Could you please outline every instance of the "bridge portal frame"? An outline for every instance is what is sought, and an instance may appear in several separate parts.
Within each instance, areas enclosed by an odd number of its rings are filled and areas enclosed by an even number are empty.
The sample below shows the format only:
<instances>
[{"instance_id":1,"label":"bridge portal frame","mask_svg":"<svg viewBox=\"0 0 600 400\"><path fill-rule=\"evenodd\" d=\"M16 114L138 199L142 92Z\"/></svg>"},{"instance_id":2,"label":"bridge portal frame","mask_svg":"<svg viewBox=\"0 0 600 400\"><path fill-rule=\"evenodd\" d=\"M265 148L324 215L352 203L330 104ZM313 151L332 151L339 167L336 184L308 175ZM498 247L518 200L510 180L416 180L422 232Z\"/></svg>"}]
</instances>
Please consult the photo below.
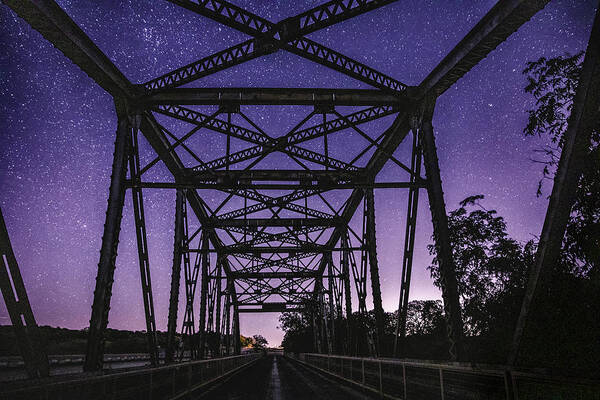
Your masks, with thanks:
<instances>
[{"instance_id":1,"label":"bridge portal frame","mask_svg":"<svg viewBox=\"0 0 600 400\"><path fill-rule=\"evenodd\" d=\"M107 323L125 190L130 186L138 209L136 220L150 353L155 355L153 308L144 232L141 176L149 165L142 169L128 153L138 129L158 155L154 163L162 161L173 175L176 184L186 181L188 171L174 150L187 136L171 144L168 133L149 111L168 112L179 118L195 118L199 123L197 129L208 126L231 137L241 136L257 145L244 153L230 153L228 144L226 157L215 161L214 166L198 165L198 171L229 167L238 161L278 151L323 165L326 170L342 168L353 172L352 165L296 147L305 138L323 137L326 143L328 133L348 126L361 133L356 125L385 115L398 114L390 127L370 145L376 149L364 170L372 183L385 163L391 160L411 173L410 193L399 317L404 320L408 296L419 185L425 182L433 221L435 244L440 257L444 304L453 359L461 359L462 322L448 232L448 228L432 122L435 100L488 54L547 4L549 0L500 0L417 87L410 87L367 66L306 38L307 34L392 2L381 0L350 2L335 0L275 24L223 0L196 3L190 0L172 0L176 4L252 36L250 40L195 62L141 85L132 84L55 2L41 0L2 0L115 98L118 122L108 205L92 311L85 367L88 371L102 368L103 338ZM181 85L224 69L279 50L289 51L374 86L379 90L342 92L331 90L262 89L240 90L224 94L222 90L204 91L177 89ZM299 126L316 113L323 113L323 126L299 133L296 128L281 140L271 138L254 125L258 133L241 130L231 124L231 114L237 112L240 104L290 104L314 104L315 110ZM348 223L362 202L369 221L361 241L369 248L362 260L370 259L371 277L378 274L374 240L374 203L371 189L356 184L344 208L337 213L343 222L335 227L326 244L332 250L339 241L350 247ZM202 266L201 309L207 310L209 278L209 245L219 254L224 245L210 217L214 216L193 186L185 189L185 199L202 226ZM543 231L560 235L564 230L564 214L570 210L572 199L561 194L577 180L581 170L568 161L577 151L568 151L563 156L553 191L553 198ZM593 95L582 95L578 94L574 109L580 111L569 123L569 131L579 144L585 142L586 121L599 100ZM350 298L351 250L340 255L339 288L344 287L332 301L341 304L345 300L348 332L354 330ZM241 301L236 290L230 262L217 262L227 280L226 291L233 313L231 331L239 338L239 316ZM536 271L530 282L528 293L535 293L537 278L552 258L543 254L557 254L559 241L549 239L540 246ZM413 129L414 138L410 169L390 155ZM326 118L336 104L372 104L358 115L340 116L329 123ZM298 198L277 199L260 198L267 209L291 207L317 218L327 218L306 207L300 208L292 202ZM595 53L587 57L580 92L598 85ZM195 115L188 110L168 108L176 104L206 104L221 104L221 109L211 116ZM326 269L330 280L334 274L332 256L322 256L316 271L318 280L322 280ZM177 246L188 246L193 234L181 243L176 237L172 287L175 292L179 261ZM200 313L200 349L205 341L205 313ZM527 320L530 298L528 294L519 322L519 327ZM195 285L190 266L186 281L187 297ZM168 334L172 337L176 309L172 301ZM323 297L324 287L321 283L311 295L313 299ZM417 172L423 157L427 178L423 180ZM354 280L357 287L366 284L366 272ZM596 27L589 48L596 49L598 42ZM372 282L372 292L378 297L379 284L376 277ZM246 206L232 217L246 216L251 208ZM277 236L302 245L298 236ZM324 191L305 189L304 198ZM128 157L132 174L128 183L126 176ZM363 296L359 296L359 310L366 309ZM220 113L227 113L227 123L215 117ZM381 313L380 299L375 299L376 314ZM235 353L239 353L239 341L234 340ZM319 315L319 320L326 324L327 316ZM243 198L252 198L247 190ZM518 331L514 349L518 349ZM380 344L374 351L381 352Z\"/></svg>"}]
</instances>

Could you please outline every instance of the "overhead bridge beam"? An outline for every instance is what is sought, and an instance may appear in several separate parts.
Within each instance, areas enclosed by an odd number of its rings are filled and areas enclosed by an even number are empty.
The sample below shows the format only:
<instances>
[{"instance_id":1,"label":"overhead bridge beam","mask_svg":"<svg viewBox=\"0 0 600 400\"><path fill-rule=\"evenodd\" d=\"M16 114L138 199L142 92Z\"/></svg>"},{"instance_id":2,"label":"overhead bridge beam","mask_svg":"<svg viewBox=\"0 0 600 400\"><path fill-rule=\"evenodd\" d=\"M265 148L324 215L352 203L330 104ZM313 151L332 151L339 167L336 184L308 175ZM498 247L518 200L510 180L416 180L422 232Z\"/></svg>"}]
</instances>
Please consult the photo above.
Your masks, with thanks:
<instances>
[{"instance_id":1,"label":"overhead bridge beam","mask_svg":"<svg viewBox=\"0 0 600 400\"><path fill-rule=\"evenodd\" d=\"M366 178L364 171L360 171L326 170L287 170L270 169L266 170L233 170L225 171L221 170L215 171L200 171L190 170L193 178L198 180L219 183L249 181L296 181L300 182L304 181L333 182L357 180L365 180Z\"/></svg>"},{"instance_id":2,"label":"overhead bridge beam","mask_svg":"<svg viewBox=\"0 0 600 400\"><path fill-rule=\"evenodd\" d=\"M317 277L319 271L293 272L252 272L232 271L230 275L233 279L256 279L260 280L269 279L298 279L313 278Z\"/></svg>"},{"instance_id":3,"label":"overhead bridge beam","mask_svg":"<svg viewBox=\"0 0 600 400\"><path fill-rule=\"evenodd\" d=\"M238 308L238 312L241 313L257 313L278 312L299 312L304 311L304 307L267 307L265 308Z\"/></svg>"},{"instance_id":4,"label":"overhead bridge beam","mask_svg":"<svg viewBox=\"0 0 600 400\"><path fill-rule=\"evenodd\" d=\"M252 247L239 245L226 246L221 249L217 250L210 249L209 251L212 252L224 254L233 254L246 253L263 254L286 253L294 255L298 253L308 252L313 253L326 253L334 251L356 251L363 250L362 247L328 248L323 245L316 245L308 242L306 245L290 247L292 246L285 247L253 246ZM187 251L195 253L200 253L204 250L198 249L190 249Z\"/></svg>"},{"instance_id":5,"label":"overhead bridge beam","mask_svg":"<svg viewBox=\"0 0 600 400\"><path fill-rule=\"evenodd\" d=\"M259 189L264 190L307 190L314 189L316 185L311 182L287 183L244 183L240 182L220 183L206 183L202 182L196 183L180 183L158 182L142 182L135 184L128 182L128 187L136 187L154 189L209 189L227 191L234 189L239 190L246 189L255 190ZM361 182L323 183L318 186L320 192L332 190L343 190L360 188L389 189L397 188L401 189L414 187L418 188L422 188L426 187L426 180L423 179L415 183L407 182ZM293 203L289 206L295 206Z\"/></svg>"},{"instance_id":6,"label":"overhead bridge beam","mask_svg":"<svg viewBox=\"0 0 600 400\"><path fill-rule=\"evenodd\" d=\"M253 218L251 219L242 219L220 220L211 219L207 221L208 226L216 228L239 227L243 228L270 227L294 227L298 228L316 226L331 227L336 226L342 223L342 220L338 218L329 218L325 219L321 218Z\"/></svg>"},{"instance_id":7,"label":"overhead bridge beam","mask_svg":"<svg viewBox=\"0 0 600 400\"><path fill-rule=\"evenodd\" d=\"M242 253L263 254L288 253L294 255L307 252L312 253L324 253L332 251L323 246L309 244L299 247L280 247L258 246L252 247L232 246L224 247L220 252L224 254L238 254Z\"/></svg>"},{"instance_id":8,"label":"overhead bridge beam","mask_svg":"<svg viewBox=\"0 0 600 400\"><path fill-rule=\"evenodd\" d=\"M177 88L173 89L163 89L138 98L137 102L140 107L153 107L159 105L294 105L318 105L323 104L345 106L378 105L407 106L409 102L407 96L401 93L395 94L374 89L333 89L311 88Z\"/></svg>"}]
</instances>

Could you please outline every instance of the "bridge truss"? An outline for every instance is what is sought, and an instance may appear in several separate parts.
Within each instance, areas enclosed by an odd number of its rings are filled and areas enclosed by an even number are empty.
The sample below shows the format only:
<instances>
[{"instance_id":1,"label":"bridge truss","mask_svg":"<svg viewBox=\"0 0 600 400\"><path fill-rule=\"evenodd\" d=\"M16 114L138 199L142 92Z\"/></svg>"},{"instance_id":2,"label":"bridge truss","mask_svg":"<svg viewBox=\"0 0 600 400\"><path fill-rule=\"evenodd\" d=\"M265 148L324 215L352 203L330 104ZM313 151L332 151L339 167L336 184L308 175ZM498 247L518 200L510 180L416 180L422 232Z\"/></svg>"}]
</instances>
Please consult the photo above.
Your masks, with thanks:
<instances>
[{"instance_id":1,"label":"bridge truss","mask_svg":"<svg viewBox=\"0 0 600 400\"><path fill-rule=\"evenodd\" d=\"M432 122L436 99L545 5L549 0L500 0L418 86L410 86L305 37L309 34L386 5L394 0L333 0L283 21L272 22L224 0L170 0L179 6L249 35L250 39L144 83L131 83L57 4L48 0L2 0L114 97L118 122L108 202L90 324L85 370L101 369L123 207L127 190L132 196L149 348L153 364L158 364L158 357L143 191L150 188L176 190L175 233L168 324L167 363L176 359L175 336L179 328L190 340L194 358L239 353L239 313L287 311L311 308L315 347L318 352L354 354L361 346L372 355L392 353L383 342L383 314L377 257L374 188L403 188L409 190L398 323L393 353L400 352L408 303L418 201L421 188L427 192L440 266L443 298L452 359L460 358L463 326ZM185 86L217 72L278 51L287 51L370 85L374 89L278 88L198 88ZM311 107L304 118L287 132L265 132L249 110L258 105L301 105ZM350 133L364 139L365 144L346 159L336 157L335 137ZM361 335L352 314L368 312L367 298L372 299L376 328ZM530 284L519 326L524 326L540 272L552 259L542 257ZM406 178L397 182L378 182L375 177L387 162L395 164ZM223 136L225 143L222 154L194 138L204 131ZM160 162L173 174L170 183L148 179L147 172ZM387 117L391 124L373 137L362 126ZM141 162L139 147L143 137L157 155L149 162ZM561 198L551 203L555 214L568 215L571 200ZM411 155L406 161L392 156L404 140L411 142ZM184 322L177 323L180 286L185 294ZM540 244L541 254L556 252L559 242L549 240ZM261 168L265 159L277 154L281 168ZM592 98L580 99L575 107L597 103L597 90ZM549 228L553 233L564 231L563 220ZM597 64L596 54L585 59L591 69ZM572 125L573 136L589 128ZM597 73L585 84L591 87L598 84ZM579 174L573 171L566 179L572 184ZM199 310L193 304L199 293ZM359 303L353 308L353 292ZM556 220L549 211L547 222ZM570 196L564 191L552 196Z\"/></svg>"}]
</instances>

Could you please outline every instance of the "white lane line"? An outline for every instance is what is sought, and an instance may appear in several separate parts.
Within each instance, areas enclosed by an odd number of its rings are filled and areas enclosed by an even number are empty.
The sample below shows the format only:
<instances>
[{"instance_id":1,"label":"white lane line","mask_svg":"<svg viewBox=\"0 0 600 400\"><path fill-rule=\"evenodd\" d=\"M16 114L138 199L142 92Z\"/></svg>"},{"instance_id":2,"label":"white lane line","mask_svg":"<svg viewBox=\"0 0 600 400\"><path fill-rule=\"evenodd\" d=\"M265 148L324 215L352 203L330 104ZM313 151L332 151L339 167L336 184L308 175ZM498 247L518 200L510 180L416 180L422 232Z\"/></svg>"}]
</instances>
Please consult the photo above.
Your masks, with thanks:
<instances>
[{"instance_id":1,"label":"white lane line","mask_svg":"<svg viewBox=\"0 0 600 400\"><path fill-rule=\"evenodd\" d=\"M277 361L278 357L274 355L273 360L273 364L271 372L270 391L269 398L273 400L282 400L283 398L281 390L281 385L279 376L278 365Z\"/></svg>"}]
</instances>

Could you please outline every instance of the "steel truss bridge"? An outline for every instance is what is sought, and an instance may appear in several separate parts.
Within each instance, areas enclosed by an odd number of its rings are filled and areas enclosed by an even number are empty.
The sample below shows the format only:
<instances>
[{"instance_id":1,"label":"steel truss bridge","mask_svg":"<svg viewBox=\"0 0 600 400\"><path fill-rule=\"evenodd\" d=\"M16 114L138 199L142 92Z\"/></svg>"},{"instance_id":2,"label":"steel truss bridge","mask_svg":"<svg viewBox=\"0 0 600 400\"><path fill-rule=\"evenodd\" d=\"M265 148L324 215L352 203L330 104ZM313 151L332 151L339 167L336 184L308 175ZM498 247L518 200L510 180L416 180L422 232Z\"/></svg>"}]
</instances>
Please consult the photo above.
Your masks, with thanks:
<instances>
[{"instance_id":1,"label":"steel truss bridge","mask_svg":"<svg viewBox=\"0 0 600 400\"><path fill-rule=\"evenodd\" d=\"M389 355L401 356L410 285L419 195L423 188L428 198L440 270L451 360L461 360L463 325L432 121L437 98L538 12L550 0L500 0L417 86L411 86L312 40L306 35L387 5L394 0L333 0L283 21L270 21L224 0L169 0L197 14L248 35L252 38L146 82L131 82L53 0L2 0L113 97L118 118L108 201L84 366L86 371L101 370L123 206L128 191L133 203L149 352L152 365L159 366L150 262L148 256L143 190L149 188L176 190L175 230L168 322L167 364L176 361L175 337L180 327L195 359L240 354L239 314L311 309L315 348L318 352L353 355L362 347L372 356ZM600 88L600 23L596 17L541 237L535 267L531 274L507 364L514 365L534 300L544 283L545 272L556 260L582 166L581 161L598 111ZM367 84L373 89L296 88L198 88L185 86L212 74L278 51L287 51ZM408 190L398 329L393 349L387 349L381 339L384 326L377 253L374 194L376 188L402 188ZM2 251L7 260L0 272L3 292L28 371L33 378L48 375L47 358L35 339L36 325L3 223ZM312 107L305 117L286 133L265 132L246 110L257 105L300 105ZM347 160L336 159L330 150L335 134L344 131L362 137L367 143ZM192 138L201 130L224 136L226 143L224 155L211 150L212 160ZM376 327L360 336L352 318L354 312L367 313L367 294L372 298ZM386 163L394 163L406 178L401 182L382 182L375 179ZM147 172L161 162L172 173L172 181L153 181ZM391 123L374 138L361 125L389 116ZM286 167L261 169L264 159L276 153L286 158ZM142 137L153 148L155 159L142 164L139 149ZM411 144L411 155L404 161L392 154L404 140ZM181 285L185 294L184 319L178 324L177 317ZM174 123L185 123L189 130L183 134L174 134ZM340 106L354 106L352 113L339 112ZM205 193L222 193L216 203ZM198 106L217 106L216 111L205 112ZM308 149L317 142L321 151ZM199 310L193 305L199 293ZM352 229L352 220L363 229ZM244 143L238 151L232 143ZM348 321L341 329L338 320ZM7 284L10 275L15 287Z\"/></svg>"}]
</instances>

